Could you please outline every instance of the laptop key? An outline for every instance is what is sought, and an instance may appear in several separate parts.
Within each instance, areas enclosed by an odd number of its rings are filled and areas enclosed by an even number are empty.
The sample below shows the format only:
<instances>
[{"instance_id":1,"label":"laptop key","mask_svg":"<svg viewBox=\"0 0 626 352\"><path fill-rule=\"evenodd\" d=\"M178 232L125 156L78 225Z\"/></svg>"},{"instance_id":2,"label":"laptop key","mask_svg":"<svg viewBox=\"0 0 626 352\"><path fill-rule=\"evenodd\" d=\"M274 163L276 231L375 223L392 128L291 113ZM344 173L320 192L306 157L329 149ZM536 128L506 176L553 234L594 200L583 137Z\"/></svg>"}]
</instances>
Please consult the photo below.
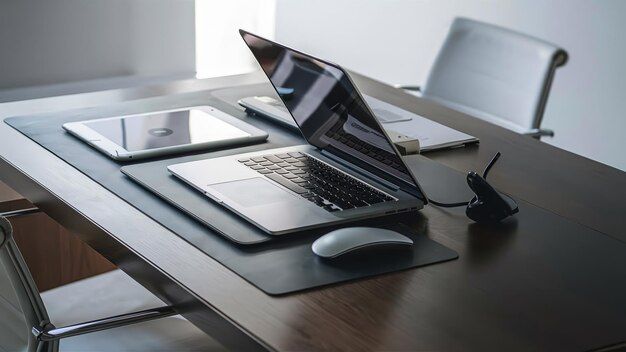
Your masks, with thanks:
<instances>
[{"instance_id":1,"label":"laptop key","mask_svg":"<svg viewBox=\"0 0 626 352\"><path fill-rule=\"evenodd\" d=\"M326 210L330 212L341 210L337 208L333 205L325 205L327 206L322 207Z\"/></svg>"},{"instance_id":2,"label":"laptop key","mask_svg":"<svg viewBox=\"0 0 626 352\"><path fill-rule=\"evenodd\" d=\"M310 192L308 190L295 184L279 175L275 174L277 173L271 173L273 174L269 174L265 175L265 176L278 183L298 194L302 194Z\"/></svg>"},{"instance_id":3,"label":"laptop key","mask_svg":"<svg viewBox=\"0 0 626 352\"><path fill-rule=\"evenodd\" d=\"M286 159L291 158L291 156L287 154L276 154L278 155L274 155L278 158L282 159Z\"/></svg>"},{"instance_id":4,"label":"laptop key","mask_svg":"<svg viewBox=\"0 0 626 352\"><path fill-rule=\"evenodd\" d=\"M365 202L361 200L357 199L353 200L351 200L350 203L352 205L355 207L361 207L368 206L368 203Z\"/></svg>"},{"instance_id":5,"label":"laptop key","mask_svg":"<svg viewBox=\"0 0 626 352\"><path fill-rule=\"evenodd\" d=\"M246 158L242 159L237 160L241 163L245 163L250 161L250 159Z\"/></svg>"},{"instance_id":6,"label":"laptop key","mask_svg":"<svg viewBox=\"0 0 626 352\"><path fill-rule=\"evenodd\" d=\"M335 200L333 203L337 205L339 207L344 210L349 209L355 208L354 207L354 206L347 202L340 200Z\"/></svg>"},{"instance_id":7,"label":"laptop key","mask_svg":"<svg viewBox=\"0 0 626 352\"><path fill-rule=\"evenodd\" d=\"M263 170L258 170L259 173L264 174L269 174L273 173L273 171L265 169L261 169Z\"/></svg>"},{"instance_id":8,"label":"laptop key","mask_svg":"<svg viewBox=\"0 0 626 352\"><path fill-rule=\"evenodd\" d=\"M366 198L365 201L366 202L371 205L383 202L383 199L376 197L372 197L370 198Z\"/></svg>"},{"instance_id":9,"label":"laptop key","mask_svg":"<svg viewBox=\"0 0 626 352\"><path fill-rule=\"evenodd\" d=\"M268 155L270 156L265 156L266 159L274 163L279 163L283 160L273 155Z\"/></svg>"},{"instance_id":10,"label":"laptop key","mask_svg":"<svg viewBox=\"0 0 626 352\"><path fill-rule=\"evenodd\" d=\"M251 160L258 163L266 161L267 160L263 157L254 157L256 158L252 158Z\"/></svg>"}]
</instances>

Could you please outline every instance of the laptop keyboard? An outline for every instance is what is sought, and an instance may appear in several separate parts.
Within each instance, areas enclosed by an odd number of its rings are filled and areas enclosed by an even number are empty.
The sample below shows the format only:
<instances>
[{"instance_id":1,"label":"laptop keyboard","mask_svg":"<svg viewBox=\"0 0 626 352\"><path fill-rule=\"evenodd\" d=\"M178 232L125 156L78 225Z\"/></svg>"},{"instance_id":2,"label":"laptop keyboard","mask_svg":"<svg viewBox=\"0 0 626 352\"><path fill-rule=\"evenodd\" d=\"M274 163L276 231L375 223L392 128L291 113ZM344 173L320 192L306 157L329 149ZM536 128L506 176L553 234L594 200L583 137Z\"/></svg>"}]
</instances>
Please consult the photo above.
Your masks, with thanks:
<instances>
[{"instance_id":1,"label":"laptop keyboard","mask_svg":"<svg viewBox=\"0 0 626 352\"><path fill-rule=\"evenodd\" d=\"M396 157L395 155L368 143L347 132L342 128L343 124L338 123L329 130L325 135L328 137L336 140L350 148L387 165L399 171L404 172L404 166L398 163L393 161Z\"/></svg>"},{"instance_id":2,"label":"laptop keyboard","mask_svg":"<svg viewBox=\"0 0 626 352\"><path fill-rule=\"evenodd\" d=\"M275 182L284 186L308 200L330 212L369 206L384 202L397 200L396 199L352 177L325 163L306 154L298 152L261 156L250 158L238 159L240 163L264 175Z\"/></svg>"}]
</instances>

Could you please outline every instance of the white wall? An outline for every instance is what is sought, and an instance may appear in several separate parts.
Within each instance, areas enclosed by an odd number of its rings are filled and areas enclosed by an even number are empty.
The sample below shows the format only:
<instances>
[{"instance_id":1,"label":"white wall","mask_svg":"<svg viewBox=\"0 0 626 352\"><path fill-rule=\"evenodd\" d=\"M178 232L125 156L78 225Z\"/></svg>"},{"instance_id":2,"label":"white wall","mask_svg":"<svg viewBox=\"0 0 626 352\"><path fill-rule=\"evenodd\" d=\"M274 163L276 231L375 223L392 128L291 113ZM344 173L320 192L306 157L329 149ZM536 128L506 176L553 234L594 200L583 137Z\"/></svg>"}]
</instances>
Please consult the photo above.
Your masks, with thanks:
<instances>
[{"instance_id":1,"label":"white wall","mask_svg":"<svg viewBox=\"0 0 626 352\"><path fill-rule=\"evenodd\" d=\"M50 0L1 0L0 5L0 89L127 75L141 75L146 76L185 73L195 71L194 0Z\"/></svg>"},{"instance_id":2,"label":"white wall","mask_svg":"<svg viewBox=\"0 0 626 352\"><path fill-rule=\"evenodd\" d=\"M542 126L556 130L556 137L544 141L626 171L626 117L626 37L626 22L622 19L626 11L626 1L614 0L595 1L591 0L421 0L341 0L327 0L305 1L277 0L275 39L284 43L337 62L357 71L389 83L423 83L454 16L463 16L496 24L533 35L560 45L570 53L570 61L556 73Z\"/></svg>"}]
</instances>

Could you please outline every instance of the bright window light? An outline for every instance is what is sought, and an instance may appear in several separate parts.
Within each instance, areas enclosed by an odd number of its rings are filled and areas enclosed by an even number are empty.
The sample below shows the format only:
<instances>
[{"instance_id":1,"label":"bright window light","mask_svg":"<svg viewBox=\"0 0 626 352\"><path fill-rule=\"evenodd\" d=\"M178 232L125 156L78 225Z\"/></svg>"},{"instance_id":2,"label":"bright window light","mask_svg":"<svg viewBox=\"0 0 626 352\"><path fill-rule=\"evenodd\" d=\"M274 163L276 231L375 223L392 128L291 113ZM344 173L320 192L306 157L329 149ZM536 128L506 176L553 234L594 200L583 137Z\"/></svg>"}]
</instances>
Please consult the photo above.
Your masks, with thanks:
<instances>
[{"instance_id":1,"label":"bright window light","mask_svg":"<svg viewBox=\"0 0 626 352\"><path fill-rule=\"evenodd\" d=\"M248 49L239 35L238 29L244 29L271 39L274 37L276 0L231 0L225 1L203 0L195 0L196 51L196 70L198 78L215 77L249 72L257 68L256 64Z\"/></svg>"}]
</instances>

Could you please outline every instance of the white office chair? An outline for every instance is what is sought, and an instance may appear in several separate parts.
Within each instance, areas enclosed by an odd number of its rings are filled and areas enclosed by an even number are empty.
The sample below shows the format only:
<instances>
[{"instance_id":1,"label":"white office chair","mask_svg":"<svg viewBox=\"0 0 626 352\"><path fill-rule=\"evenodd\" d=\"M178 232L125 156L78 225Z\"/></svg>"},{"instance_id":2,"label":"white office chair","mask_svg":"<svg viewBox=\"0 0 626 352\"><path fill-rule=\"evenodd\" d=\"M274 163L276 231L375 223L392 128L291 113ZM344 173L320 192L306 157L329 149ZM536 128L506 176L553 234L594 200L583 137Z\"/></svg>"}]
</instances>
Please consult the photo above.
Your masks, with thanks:
<instances>
[{"instance_id":1,"label":"white office chair","mask_svg":"<svg viewBox=\"0 0 626 352\"><path fill-rule=\"evenodd\" d=\"M0 351L26 351L31 352L58 351L60 338L65 338L60 344L61 351L222 351L223 347L176 313L174 307L146 308L162 305L161 301L134 281L118 270L80 281L45 292L40 296L29 271L12 237L12 229L8 220L0 215ZM85 319L91 321L58 329L52 324L43 301L49 306L53 322L72 323ZM95 320L95 314L116 314L127 308L142 309L141 311Z\"/></svg>"},{"instance_id":2,"label":"white office chair","mask_svg":"<svg viewBox=\"0 0 626 352\"><path fill-rule=\"evenodd\" d=\"M422 97L520 133L538 138L542 136L553 136L555 132L540 127L548 96L556 68L564 65L569 57L566 51L548 42L500 27L464 18L456 18L453 23L426 81L423 87L409 86L397 86L404 89L421 91Z\"/></svg>"}]
</instances>

